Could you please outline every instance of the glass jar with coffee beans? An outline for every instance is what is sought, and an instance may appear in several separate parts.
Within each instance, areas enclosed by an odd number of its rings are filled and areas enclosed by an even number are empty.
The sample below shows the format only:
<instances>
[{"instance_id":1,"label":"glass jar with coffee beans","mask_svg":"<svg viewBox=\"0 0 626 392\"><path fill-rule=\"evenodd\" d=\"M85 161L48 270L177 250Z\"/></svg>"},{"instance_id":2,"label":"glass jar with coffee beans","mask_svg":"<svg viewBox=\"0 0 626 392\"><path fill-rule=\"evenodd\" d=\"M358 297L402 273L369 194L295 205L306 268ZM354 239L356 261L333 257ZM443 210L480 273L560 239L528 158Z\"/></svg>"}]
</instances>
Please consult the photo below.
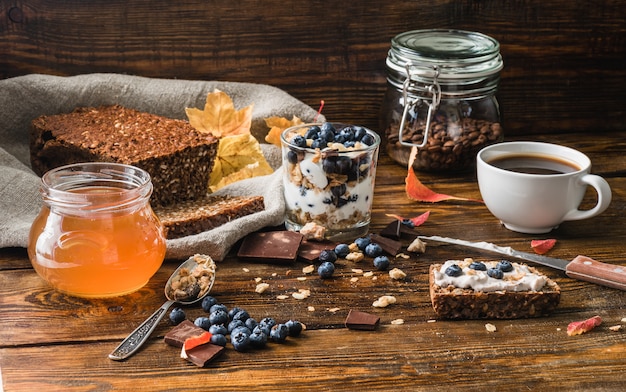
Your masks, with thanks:
<instances>
[{"instance_id":1,"label":"glass jar with coffee beans","mask_svg":"<svg viewBox=\"0 0 626 392\"><path fill-rule=\"evenodd\" d=\"M381 128L384 132L383 141L387 154L398 163L407 166L412 148L418 148L413 168L418 171L459 171L471 169L475 164L476 153L483 147L503 140L499 106L495 96L503 63L499 50L499 44L495 39L480 33L456 30L416 30L402 33L393 38L386 62L387 74L387 90L382 107Z\"/></svg>"}]
</instances>

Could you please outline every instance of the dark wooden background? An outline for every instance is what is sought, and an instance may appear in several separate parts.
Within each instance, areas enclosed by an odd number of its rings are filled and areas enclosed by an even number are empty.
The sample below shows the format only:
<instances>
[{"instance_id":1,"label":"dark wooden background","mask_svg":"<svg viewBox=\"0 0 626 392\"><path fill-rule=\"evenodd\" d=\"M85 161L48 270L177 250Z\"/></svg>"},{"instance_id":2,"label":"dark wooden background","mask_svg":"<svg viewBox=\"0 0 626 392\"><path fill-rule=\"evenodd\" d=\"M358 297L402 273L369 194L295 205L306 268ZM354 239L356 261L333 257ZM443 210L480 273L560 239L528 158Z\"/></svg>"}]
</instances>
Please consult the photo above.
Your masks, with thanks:
<instances>
[{"instance_id":1,"label":"dark wooden background","mask_svg":"<svg viewBox=\"0 0 626 392\"><path fill-rule=\"evenodd\" d=\"M385 60L392 36L407 30L435 28L456 28L483 32L499 40L505 64L498 96L503 109L505 131L510 135L625 129L624 108L626 100L626 0L595 0L461 1L453 0L401 1L375 0L345 1L233 0L227 1L205 0L161 1L151 0L0 0L0 79L31 73L66 75L96 72L126 73L151 77L252 82L274 85L314 107L325 101L324 113L330 120L357 123L377 129L379 108L385 88Z\"/></svg>"}]
</instances>

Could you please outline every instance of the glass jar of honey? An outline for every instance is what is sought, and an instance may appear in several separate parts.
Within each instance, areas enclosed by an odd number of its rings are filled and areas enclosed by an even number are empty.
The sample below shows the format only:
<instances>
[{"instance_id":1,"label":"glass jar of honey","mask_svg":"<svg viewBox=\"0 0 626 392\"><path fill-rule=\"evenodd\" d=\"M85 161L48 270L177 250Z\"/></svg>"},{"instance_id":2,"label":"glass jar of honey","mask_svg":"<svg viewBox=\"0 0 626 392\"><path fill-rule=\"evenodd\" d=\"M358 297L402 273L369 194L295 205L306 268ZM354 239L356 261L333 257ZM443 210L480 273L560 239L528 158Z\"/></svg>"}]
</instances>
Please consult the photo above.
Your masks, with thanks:
<instances>
[{"instance_id":1,"label":"glass jar of honey","mask_svg":"<svg viewBox=\"0 0 626 392\"><path fill-rule=\"evenodd\" d=\"M142 288L159 268L165 256L166 246L163 227L149 204L149 199L153 189L149 174L140 168L128 165L113 163L79 163L53 169L42 176L41 191L43 206L30 231L28 254L35 271L55 289L68 294L81 297L109 297L127 294Z\"/></svg>"},{"instance_id":2,"label":"glass jar of honey","mask_svg":"<svg viewBox=\"0 0 626 392\"><path fill-rule=\"evenodd\" d=\"M387 74L387 91L383 102L380 128L384 130L383 143L386 153L399 164L407 165L412 148L418 148L413 168L419 171L462 171L475 167L475 155L483 147L503 140L503 132L500 121L500 109L495 96L503 64L497 40L480 33L456 30L416 30L402 33L393 38L386 62Z\"/></svg>"}]
</instances>

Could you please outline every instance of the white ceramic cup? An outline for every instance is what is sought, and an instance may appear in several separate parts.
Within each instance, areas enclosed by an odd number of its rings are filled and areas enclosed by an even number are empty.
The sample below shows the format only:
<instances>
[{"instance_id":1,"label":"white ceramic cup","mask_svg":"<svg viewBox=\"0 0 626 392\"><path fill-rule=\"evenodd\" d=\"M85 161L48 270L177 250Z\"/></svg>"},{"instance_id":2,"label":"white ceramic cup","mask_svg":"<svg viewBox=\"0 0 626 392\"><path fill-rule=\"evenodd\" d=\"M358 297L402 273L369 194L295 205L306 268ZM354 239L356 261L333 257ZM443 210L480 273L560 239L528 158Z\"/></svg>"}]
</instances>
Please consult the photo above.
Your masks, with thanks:
<instances>
[{"instance_id":1,"label":"white ceramic cup","mask_svg":"<svg viewBox=\"0 0 626 392\"><path fill-rule=\"evenodd\" d=\"M586 155L572 148L554 144L539 142L523 142L498 143L484 148L477 154L477 175L480 192L488 209L507 228L513 231L533 234L549 232L564 221L587 219L602 213L609 206L612 195L611 190L606 180L599 176L590 174L591 162ZM510 156L537 156L553 160L564 161L573 168L568 172L552 174L538 174L515 171L494 166L498 161ZM589 210L580 210L579 206L585 194L587 186L592 186L597 193L597 204Z\"/></svg>"}]
</instances>

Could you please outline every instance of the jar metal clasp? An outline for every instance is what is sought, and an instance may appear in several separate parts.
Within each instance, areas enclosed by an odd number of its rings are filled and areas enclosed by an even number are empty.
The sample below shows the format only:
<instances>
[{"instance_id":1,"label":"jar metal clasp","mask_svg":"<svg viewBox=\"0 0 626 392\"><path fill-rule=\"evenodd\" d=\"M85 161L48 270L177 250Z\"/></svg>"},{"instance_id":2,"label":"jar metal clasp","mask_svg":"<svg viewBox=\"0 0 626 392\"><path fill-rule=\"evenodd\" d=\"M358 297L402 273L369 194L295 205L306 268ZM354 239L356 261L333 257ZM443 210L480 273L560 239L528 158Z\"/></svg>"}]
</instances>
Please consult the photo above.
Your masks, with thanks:
<instances>
[{"instance_id":1,"label":"jar metal clasp","mask_svg":"<svg viewBox=\"0 0 626 392\"><path fill-rule=\"evenodd\" d=\"M404 108L398 132L399 140L400 144L410 147L415 146L419 148L426 146L430 130L431 120L440 103L441 97L441 88L438 82L438 78L440 71L438 66L427 67L429 72L433 72L432 83L425 86L418 83L412 76L418 74L418 69L412 63L408 62L405 66L407 76L403 84L403 104ZM409 112L422 103L423 101L428 107L423 139L420 144L404 142L403 134L406 124ZM415 99L409 96L409 92L418 92Z\"/></svg>"}]
</instances>

